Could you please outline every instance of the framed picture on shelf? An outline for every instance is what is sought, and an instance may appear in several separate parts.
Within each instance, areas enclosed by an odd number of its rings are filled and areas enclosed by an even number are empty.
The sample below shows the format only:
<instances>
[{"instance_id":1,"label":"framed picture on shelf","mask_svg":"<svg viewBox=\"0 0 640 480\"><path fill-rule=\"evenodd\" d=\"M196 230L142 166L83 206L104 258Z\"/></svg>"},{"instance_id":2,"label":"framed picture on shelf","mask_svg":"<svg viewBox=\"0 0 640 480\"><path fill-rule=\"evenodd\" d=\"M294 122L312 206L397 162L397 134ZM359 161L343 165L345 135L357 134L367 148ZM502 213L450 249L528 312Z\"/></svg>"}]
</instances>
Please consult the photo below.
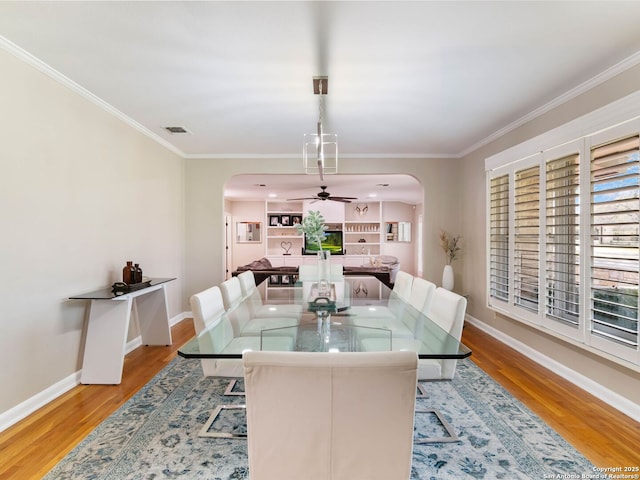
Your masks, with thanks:
<instances>
[{"instance_id":1,"label":"framed picture on shelf","mask_svg":"<svg viewBox=\"0 0 640 480\"><path fill-rule=\"evenodd\" d=\"M292 283L290 275L283 275L281 278L281 284L286 285L290 284Z\"/></svg>"},{"instance_id":2,"label":"framed picture on shelf","mask_svg":"<svg viewBox=\"0 0 640 480\"><path fill-rule=\"evenodd\" d=\"M302 218L302 217L297 215L293 215L292 217L291 215L291 221L292 225L296 225L301 224Z\"/></svg>"},{"instance_id":3,"label":"framed picture on shelf","mask_svg":"<svg viewBox=\"0 0 640 480\"><path fill-rule=\"evenodd\" d=\"M280 220L282 226L291 226L291 216L289 215L281 215Z\"/></svg>"},{"instance_id":4,"label":"framed picture on shelf","mask_svg":"<svg viewBox=\"0 0 640 480\"><path fill-rule=\"evenodd\" d=\"M280 223L280 215L269 215L269 225L272 226L278 226Z\"/></svg>"},{"instance_id":5,"label":"framed picture on shelf","mask_svg":"<svg viewBox=\"0 0 640 480\"><path fill-rule=\"evenodd\" d=\"M269 278L269 284L272 285L279 285L280 283L280 278L282 278L278 275L271 275Z\"/></svg>"}]
</instances>

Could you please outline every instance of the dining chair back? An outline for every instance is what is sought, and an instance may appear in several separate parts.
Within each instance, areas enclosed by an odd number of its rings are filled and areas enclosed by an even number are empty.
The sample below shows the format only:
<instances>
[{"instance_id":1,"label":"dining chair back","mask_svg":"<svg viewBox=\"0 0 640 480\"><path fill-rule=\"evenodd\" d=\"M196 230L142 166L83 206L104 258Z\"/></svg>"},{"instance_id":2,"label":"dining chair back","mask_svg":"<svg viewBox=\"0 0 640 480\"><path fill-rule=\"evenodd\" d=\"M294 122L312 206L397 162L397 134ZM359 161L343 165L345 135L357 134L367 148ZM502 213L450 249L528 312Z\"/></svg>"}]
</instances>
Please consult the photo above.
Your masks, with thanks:
<instances>
[{"instance_id":1,"label":"dining chair back","mask_svg":"<svg viewBox=\"0 0 640 480\"><path fill-rule=\"evenodd\" d=\"M196 334L199 334L199 341L203 350L223 351L224 347L230 343L234 337L233 332L229 318L225 315L225 311L221 292L219 286L214 286L191 296L190 302ZM243 375L241 359L201 359L201 364L204 376L211 377L237 377ZM200 335L206 330L206 334Z\"/></svg>"},{"instance_id":2,"label":"dining chair back","mask_svg":"<svg viewBox=\"0 0 640 480\"><path fill-rule=\"evenodd\" d=\"M422 313L428 313L434 293L437 285L422 278L414 277L412 285L409 300L409 304Z\"/></svg>"},{"instance_id":3,"label":"dining chair back","mask_svg":"<svg viewBox=\"0 0 640 480\"><path fill-rule=\"evenodd\" d=\"M400 298L406 302L409 302L414 277L410 274L401 270L397 272L396 278L394 283L393 290Z\"/></svg>"},{"instance_id":4,"label":"dining chair back","mask_svg":"<svg viewBox=\"0 0 640 480\"><path fill-rule=\"evenodd\" d=\"M441 287L437 287L434 293L430 308L427 314L429 318L452 337L460 341L464 324L467 302L466 298L454 292L449 291ZM440 364L440 370L439 379L453 379L457 363L456 359L447 359L443 360L421 360L419 363L419 379L429 379L421 372L426 371L427 366L431 366L436 362Z\"/></svg>"},{"instance_id":5,"label":"dining chair back","mask_svg":"<svg viewBox=\"0 0 640 480\"><path fill-rule=\"evenodd\" d=\"M337 279L343 276L344 270L344 268L342 264L338 264L332 263L330 265L330 271L331 279Z\"/></svg>"},{"instance_id":6,"label":"dining chair back","mask_svg":"<svg viewBox=\"0 0 640 480\"><path fill-rule=\"evenodd\" d=\"M293 304L265 304L255 282L255 278L252 271L246 271L236 276L240 284L242 295L242 302L248 306L250 316L253 318L272 318L281 317L299 319L302 313L302 306ZM229 299L230 302L238 299ZM227 289L232 291L233 289Z\"/></svg>"},{"instance_id":7,"label":"dining chair back","mask_svg":"<svg viewBox=\"0 0 640 480\"><path fill-rule=\"evenodd\" d=\"M300 265L298 268L299 279L302 281L306 281L317 280L318 274L318 269L317 265Z\"/></svg>"},{"instance_id":8,"label":"dining chair back","mask_svg":"<svg viewBox=\"0 0 640 480\"><path fill-rule=\"evenodd\" d=\"M190 301L196 335L219 320L221 316L225 311L221 290L218 286L214 286L191 296Z\"/></svg>"},{"instance_id":9,"label":"dining chair back","mask_svg":"<svg viewBox=\"0 0 640 480\"><path fill-rule=\"evenodd\" d=\"M251 351L244 354L249 469L252 480L299 480L306 477L316 480L369 480L408 479L411 473L416 385L417 356L415 352L329 353Z\"/></svg>"},{"instance_id":10,"label":"dining chair back","mask_svg":"<svg viewBox=\"0 0 640 480\"><path fill-rule=\"evenodd\" d=\"M253 271L248 270L236 275L240 283L242 297L245 298L249 296L256 290L257 286L255 281L255 277Z\"/></svg>"},{"instance_id":11,"label":"dining chair back","mask_svg":"<svg viewBox=\"0 0 640 480\"><path fill-rule=\"evenodd\" d=\"M317 281L318 277L318 266L313 264L307 265L300 265L298 269L299 281ZM344 268L342 264L332 263L330 265L330 281L341 281L344 274Z\"/></svg>"},{"instance_id":12,"label":"dining chair back","mask_svg":"<svg viewBox=\"0 0 640 480\"><path fill-rule=\"evenodd\" d=\"M220 289L222 294L225 310L229 310L237 306L241 302L243 298L241 285L240 280L236 277L232 277L220 283Z\"/></svg>"}]
</instances>

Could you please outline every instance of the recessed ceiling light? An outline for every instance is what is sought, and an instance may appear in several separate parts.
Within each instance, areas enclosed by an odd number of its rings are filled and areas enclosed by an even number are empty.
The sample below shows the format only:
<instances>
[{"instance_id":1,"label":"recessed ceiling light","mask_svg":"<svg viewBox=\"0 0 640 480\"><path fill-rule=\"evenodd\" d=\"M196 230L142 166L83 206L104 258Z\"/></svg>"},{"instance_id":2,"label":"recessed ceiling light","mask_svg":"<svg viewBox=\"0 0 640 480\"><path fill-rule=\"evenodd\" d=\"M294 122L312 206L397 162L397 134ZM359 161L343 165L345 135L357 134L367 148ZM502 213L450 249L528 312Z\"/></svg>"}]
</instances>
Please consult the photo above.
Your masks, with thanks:
<instances>
[{"instance_id":1,"label":"recessed ceiling light","mask_svg":"<svg viewBox=\"0 0 640 480\"><path fill-rule=\"evenodd\" d=\"M370 198L374 198L377 197L377 194L375 193L371 193L367 196Z\"/></svg>"},{"instance_id":2,"label":"recessed ceiling light","mask_svg":"<svg viewBox=\"0 0 640 480\"><path fill-rule=\"evenodd\" d=\"M272 198L276 198L277 196L277 194L275 193L270 193L269 192L268 197Z\"/></svg>"}]
</instances>

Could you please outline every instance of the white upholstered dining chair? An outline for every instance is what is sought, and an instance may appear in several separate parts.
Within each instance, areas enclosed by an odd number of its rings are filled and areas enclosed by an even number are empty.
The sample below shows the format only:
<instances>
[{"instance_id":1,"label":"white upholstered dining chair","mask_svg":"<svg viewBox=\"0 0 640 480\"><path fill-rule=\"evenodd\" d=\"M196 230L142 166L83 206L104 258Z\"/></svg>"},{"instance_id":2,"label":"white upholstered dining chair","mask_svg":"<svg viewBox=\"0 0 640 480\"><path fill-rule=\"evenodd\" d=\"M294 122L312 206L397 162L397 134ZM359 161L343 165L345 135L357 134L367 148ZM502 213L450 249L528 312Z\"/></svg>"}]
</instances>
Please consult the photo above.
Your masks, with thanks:
<instances>
[{"instance_id":1,"label":"white upholstered dining chair","mask_svg":"<svg viewBox=\"0 0 640 480\"><path fill-rule=\"evenodd\" d=\"M224 305L225 310L229 310L237 306L242 302L243 298L241 285L240 280L236 277L232 277L220 283L220 289L222 294Z\"/></svg>"},{"instance_id":2,"label":"white upholstered dining chair","mask_svg":"<svg viewBox=\"0 0 640 480\"><path fill-rule=\"evenodd\" d=\"M236 336L233 331L230 319L225 311L221 291L217 285L191 296L190 301L195 329L201 349L223 353L230 353L241 354L246 350L260 350L260 336ZM224 393L225 396L243 396L245 392L234 390L238 379L243 377L244 371L242 359L226 358L222 359L208 358L202 358L201 363L204 376L229 378L229 382ZM209 429L222 410L244 408L244 405L217 405L198 436L233 438L236 434L224 432L209 432ZM283 350L292 350L294 341L289 337L283 336L270 338L270 342Z\"/></svg>"},{"instance_id":3,"label":"white upholstered dining chair","mask_svg":"<svg viewBox=\"0 0 640 480\"><path fill-rule=\"evenodd\" d=\"M464 297L441 287L437 287L435 291L431 302L431 306L427 314L429 318L437 324L454 339L460 341L463 329L466 311L467 299ZM454 378L457 362L455 359L446 359L440 360L424 359L419 361L418 374L419 380L450 380Z\"/></svg>"},{"instance_id":4,"label":"white upholstered dining chair","mask_svg":"<svg viewBox=\"0 0 640 480\"><path fill-rule=\"evenodd\" d=\"M230 316L224 310L222 297L219 286L215 286L191 296L190 301L194 322L194 326L201 349L215 352L241 354L247 350L260 350L260 337L256 335L250 336L239 336L234 333ZM225 395L234 395L233 391L234 379L243 377L244 373L242 359L224 358L225 359L203 358L201 362L204 375L212 377L223 377L232 379ZM279 336L271 335L270 342L282 350L293 350L293 340L287 335Z\"/></svg>"},{"instance_id":5,"label":"white upholstered dining chair","mask_svg":"<svg viewBox=\"0 0 640 480\"><path fill-rule=\"evenodd\" d=\"M416 383L417 355L412 352L338 353L278 352L247 352L244 356L249 467L251 480L371 480L408 479L411 472Z\"/></svg>"},{"instance_id":6,"label":"white upholstered dining chair","mask_svg":"<svg viewBox=\"0 0 640 480\"><path fill-rule=\"evenodd\" d=\"M301 314L255 316L252 310L250 300L243 298L240 283L238 277L233 277L219 284L221 291L225 309L231 321L236 336L260 336L263 330L272 328L289 327L296 326L299 322ZM295 330L289 330L288 335L294 334ZM259 292L253 292L259 295Z\"/></svg>"},{"instance_id":7,"label":"white upholstered dining chair","mask_svg":"<svg viewBox=\"0 0 640 480\"><path fill-rule=\"evenodd\" d=\"M439 286L434 292L430 307L427 313L428 317L434 322L445 332L459 342L461 338L464 324L467 302L466 298ZM457 359L420 359L418 363L418 381L439 380L453 380L457 363ZM436 443L457 442L459 438L442 413L437 409L431 408L424 411L433 413L440 422L448 436L422 439L416 443ZM426 332L422 339L426 343L439 336L433 332ZM429 397L423 385L418 384L419 397Z\"/></svg>"},{"instance_id":8,"label":"white upholstered dining chair","mask_svg":"<svg viewBox=\"0 0 640 480\"><path fill-rule=\"evenodd\" d=\"M303 264L298 267L298 272L300 281L317 281L318 277L318 265L309 264L307 265ZM331 282L338 281L342 281L344 273L344 268L342 264L331 263L330 266L330 274L329 272Z\"/></svg>"},{"instance_id":9,"label":"white upholstered dining chair","mask_svg":"<svg viewBox=\"0 0 640 480\"><path fill-rule=\"evenodd\" d=\"M421 313L427 313L430 307L436 288L435 284L422 278L414 277L408 302L408 303Z\"/></svg>"},{"instance_id":10,"label":"white upholstered dining chair","mask_svg":"<svg viewBox=\"0 0 640 480\"><path fill-rule=\"evenodd\" d=\"M196 334L200 335L201 349L215 349L220 351L234 339L229 319L225 317L225 311L222 297L219 287L215 286L191 296L190 302ZM238 378L243 377L243 367L241 359L221 359L203 358L200 363L205 377L223 377L229 379L224 395L231 396L244 395L244 392L238 392L234 390ZM217 405L207 424L211 425L221 410L228 407L228 405ZM241 349L241 346L234 346Z\"/></svg>"},{"instance_id":11,"label":"white upholstered dining chair","mask_svg":"<svg viewBox=\"0 0 640 480\"><path fill-rule=\"evenodd\" d=\"M202 336L201 341L207 343L204 347L216 348L221 351L222 347L232 340L233 335L221 323L225 311L221 292L219 286L214 286L191 296L190 302L196 334L200 334L207 329L215 329L215 334ZM202 368L205 376L226 377L243 377L242 359L201 359ZM227 318L226 323L231 327Z\"/></svg>"},{"instance_id":12,"label":"white upholstered dining chair","mask_svg":"<svg viewBox=\"0 0 640 480\"><path fill-rule=\"evenodd\" d=\"M302 306L293 304L264 304L260 293L257 288L254 274L250 269L237 275L240 284L242 299L247 302L252 316L260 318L279 317L292 317L297 319L301 316L302 310Z\"/></svg>"},{"instance_id":13,"label":"white upholstered dining chair","mask_svg":"<svg viewBox=\"0 0 640 480\"><path fill-rule=\"evenodd\" d=\"M349 311L353 316L351 322L357 326L391 330L395 345L398 339L413 339L415 334L414 330L415 326L407 307L411 304L412 298L415 303L426 302L430 297L430 286L425 284L426 280L416 278L404 271L399 271L393 289L396 296L390 298L386 306L379 305L353 306ZM361 349L375 351L384 349L383 345L388 343L386 333L375 334L370 330L361 330L358 335L362 343ZM420 281L414 292L413 285L416 280ZM378 340L381 336L383 344Z\"/></svg>"},{"instance_id":14,"label":"white upholstered dining chair","mask_svg":"<svg viewBox=\"0 0 640 480\"><path fill-rule=\"evenodd\" d=\"M413 275L401 270L397 272L393 288L393 292L395 292L400 298L406 302L409 302L412 286L414 279Z\"/></svg>"},{"instance_id":15,"label":"white upholstered dining chair","mask_svg":"<svg viewBox=\"0 0 640 480\"><path fill-rule=\"evenodd\" d=\"M434 290L428 311L424 313L445 332L456 340L460 341L464 324L467 302L466 298L438 286ZM428 345L430 341L441 342L443 337L435 332L412 322L413 316L408 311L404 318L403 325L397 325L384 318L370 318L364 317L352 320L353 324L390 329L393 333L393 350L408 350L417 351L424 343ZM418 363L418 381L437 380L450 380L454 377L457 360L453 359L420 359ZM378 351L386 348L387 343L385 339L376 338L376 336L366 332L366 337L360 340L362 351ZM406 332L412 332L409 336ZM434 346L435 351L439 348Z\"/></svg>"}]
</instances>

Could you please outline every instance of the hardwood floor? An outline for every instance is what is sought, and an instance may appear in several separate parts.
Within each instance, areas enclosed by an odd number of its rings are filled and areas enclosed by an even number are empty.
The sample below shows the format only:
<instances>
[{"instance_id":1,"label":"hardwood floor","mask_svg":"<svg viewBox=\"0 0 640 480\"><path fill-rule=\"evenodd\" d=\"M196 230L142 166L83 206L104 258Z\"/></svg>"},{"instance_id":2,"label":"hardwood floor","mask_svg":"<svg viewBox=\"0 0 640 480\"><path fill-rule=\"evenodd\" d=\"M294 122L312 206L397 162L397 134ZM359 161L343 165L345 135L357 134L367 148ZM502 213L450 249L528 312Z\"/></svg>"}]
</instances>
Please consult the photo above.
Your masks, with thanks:
<instances>
[{"instance_id":1,"label":"hardwood floor","mask_svg":"<svg viewBox=\"0 0 640 480\"><path fill-rule=\"evenodd\" d=\"M595 464L600 467L640 466L640 424L611 408L596 398L529 360L472 325L466 325L462 341L473 350L472 360L486 372L545 421ZM172 328L173 342L172 347L140 347L126 356L122 384L116 386L82 385L78 386L0 434L0 479L40 479L94 428L133 395L174 357L178 348L194 335L192 321L185 320Z\"/></svg>"},{"instance_id":2,"label":"hardwood floor","mask_svg":"<svg viewBox=\"0 0 640 480\"><path fill-rule=\"evenodd\" d=\"M640 467L640 424L629 417L610 407L599 399L536 363L485 333L472 325L465 324L462 341L473 351L471 359L482 369L514 396L526 405L595 465L599 467Z\"/></svg>"},{"instance_id":3,"label":"hardwood floor","mask_svg":"<svg viewBox=\"0 0 640 480\"><path fill-rule=\"evenodd\" d=\"M79 385L0 434L0 479L12 479L21 480L41 478L99 424L131 397L174 358L178 349L195 335L192 320L185 320L172 327L173 346L165 347L139 347L125 357L122 383L116 386L110 385Z\"/></svg>"}]
</instances>

